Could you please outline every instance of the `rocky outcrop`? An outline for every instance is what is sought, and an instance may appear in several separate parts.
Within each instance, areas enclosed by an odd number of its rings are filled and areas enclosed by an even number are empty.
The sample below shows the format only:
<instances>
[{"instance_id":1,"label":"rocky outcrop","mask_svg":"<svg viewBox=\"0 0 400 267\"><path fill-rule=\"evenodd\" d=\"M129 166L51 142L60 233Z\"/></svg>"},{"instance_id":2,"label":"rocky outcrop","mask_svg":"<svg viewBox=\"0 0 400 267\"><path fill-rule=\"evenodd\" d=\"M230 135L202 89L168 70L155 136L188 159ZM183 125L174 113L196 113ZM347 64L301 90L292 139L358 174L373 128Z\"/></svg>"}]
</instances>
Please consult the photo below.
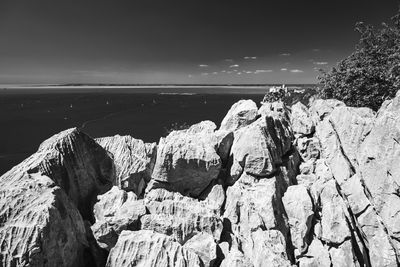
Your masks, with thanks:
<instances>
[{"instance_id":1,"label":"rocky outcrop","mask_svg":"<svg viewBox=\"0 0 400 267\"><path fill-rule=\"evenodd\" d=\"M221 125L219 130L224 131L232 132L242 127L250 124L256 120L258 109L256 104L251 100L240 100L232 106L222 121Z\"/></svg>"},{"instance_id":2,"label":"rocky outcrop","mask_svg":"<svg viewBox=\"0 0 400 267\"><path fill-rule=\"evenodd\" d=\"M158 147L156 161L152 175L152 179L146 191L149 191L155 188L168 188L186 195L197 197L202 193L211 182L217 178L221 167L221 159L217 153L217 138L214 132L216 125L208 120L192 126L188 130L173 131L165 138L161 138Z\"/></svg>"},{"instance_id":3,"label":"rocky outcrop","mask_svg":"<svg viewBox=\"0 0 400 267\"><path fill-rule=\"evenodd\" d=\"M76 129L69 129L58 134L43 142L36 153L3 175L0 179L0 266L84 266L95 263L87 238L92 233L87 233L83 219L92 220L93 216L92 208L97 195L109 189L115 176L114 166L106 151L99 146L93 139Z\"/></svg>"},{"instance_id":4,"label":"rocky outcrop","mask_svg":"<svg viewBox=\"0 0 400 267\"><path fill-rule=\"evenodd\" d=\"M300 102L299 102L292 106L291 111L291 123L292 129L295 134L305 135L309 135L314 133L315 129L315 126L310 113L305 105Z\"/></svg>"},{"instance_id":5,"label":"rocky outcrop","mask_svg":"<svg viewBox=\"0 0 400 267\"><path fill-rule=\"evenodd\" d=\"M190 250L183 247L166 235L153 232L149 230L142 230L140 231L123 231L120 236L116 245L110 252L106 266L112 267L137 266L175 266L179 267L190 266L201 266L202 263L198 255Z\"/></svg>"},{"instance_id":6,"label":"rocky outcrop","mask_svg":"<svg viewBox=\"0 0 400 267\"><path fill-rule=\"evenodd\" d=\"M141 218L141 229L147 229L170 235L177 241L183 245L190 239L197 234L206 233L212 236L216 241L219 240L223 227L219 208L224 200L224 198L219 200L214 198L207 199L203 201L183 196L177 192L170 192L164 189L156 189L149 192L145 198L145 205L149 213Z\"/></svg>"},{"instance_id":7,"label":"rocky outcrop","mask_svg":"<svg viewBox=\"0 0 400 267\"><path fill-rule=\"evenodd\" d=\"M114 184L118 186L118 187L127 191L132 191L137 195L141 195L143 192L148 182L150 181L155 162L156 150L156 143L144 143L142 140L136 139L130 136L126 136L114 135L116 136L109 137L97 138L96 141L106 150L111 153L116 167L116 180Z\"/></svg>"},{"instance_id":8,"label":"rocky outcrop","mask_svg":"<svg viewBox=\"0 0 400 267\"><path fill-rule=\"evenodd\" d=\"M110 191L97 197L99 201L95 204L94 209L95 222L91 227L94 236L100 247L109 250L113 247L117 241L119 234L124 230L138 230L141 217L146 214L146 209L143 200L138 200L136 195L132 192L127 192L114 186Z\"/></svg>"},{"instance_id":9,"label":"rocky outcrop","mask_svg":"<svg viewBox=\"0 0 400 267\"><path fill-rule=\"evenodd\" d=\"M117 136L98 139L99 145L88 136L75 129L65 131L44 142L36 153L0 178L0 266L26 265L37 266L47 265L78 266L94 264L103 267L102 255L108 255L107 266L374 266L398 266L400 262L400 177L400 145L400 92L393 100L385 102L377 113L367 108L348 107L338 100L314 100L309 108L299 103L289 108L281 102L265 103L258 110L253 101L243 100L233 105L217 131L214 123L207 121L196 124L185 130L174 131L157 144L147 144L128 136Z\"/></svg>"}]
</instances>

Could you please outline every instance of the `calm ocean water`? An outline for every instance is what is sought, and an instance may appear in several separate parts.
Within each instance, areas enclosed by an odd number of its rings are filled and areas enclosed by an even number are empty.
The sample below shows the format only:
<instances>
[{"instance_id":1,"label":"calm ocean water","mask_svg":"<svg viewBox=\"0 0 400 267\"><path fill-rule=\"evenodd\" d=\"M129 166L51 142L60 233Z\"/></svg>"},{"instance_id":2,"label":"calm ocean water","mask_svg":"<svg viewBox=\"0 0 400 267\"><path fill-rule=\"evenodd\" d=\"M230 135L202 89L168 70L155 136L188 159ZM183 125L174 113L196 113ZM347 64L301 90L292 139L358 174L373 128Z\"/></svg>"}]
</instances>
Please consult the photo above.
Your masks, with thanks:
<instances>
[{"instance_id":1,"label":"calm ocean water","mask_svg":"<svg viewBox=\"0 0 400 267\"><path fill-rule=\"evenodd\" d=\"M241 99L253 99L258 105L266 91L258 89L250 91L245 88L230 93L213 89L205 92L199 89L186 91L180 90L164 90L164 94L159 91L149 93L145 90L114 89L104 90L61 90L56 92L47 90L0 90L0 175L36 151L40 143L54 134L71 127L82 127L83 131L93 137L111 136L116 134L125 135L130 135L148 142L158 142L159 138L166 135L165 128L169 127L174 123L194 124L203 120L213 120L218 126L233 103Z\"/></svg>"}]
</instances>

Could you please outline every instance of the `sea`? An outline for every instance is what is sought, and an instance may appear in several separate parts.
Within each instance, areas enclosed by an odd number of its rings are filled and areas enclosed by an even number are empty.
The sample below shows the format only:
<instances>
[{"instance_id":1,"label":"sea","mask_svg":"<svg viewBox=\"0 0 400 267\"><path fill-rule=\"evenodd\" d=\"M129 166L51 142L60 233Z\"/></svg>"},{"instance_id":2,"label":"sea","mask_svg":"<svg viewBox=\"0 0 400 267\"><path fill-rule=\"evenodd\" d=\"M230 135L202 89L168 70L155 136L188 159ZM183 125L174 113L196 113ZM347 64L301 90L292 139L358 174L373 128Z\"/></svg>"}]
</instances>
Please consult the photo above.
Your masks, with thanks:
<instances>
[{"instance_id":1,"label":"sea","mask_svg":"<svg viewBox=\"0 0 400 267\"><path fill-rule=\"evenodd\" d=\"M245 87L239 88L219 87L162 87L106 88L47 88L0 89L0 176L4 173L36 151L41 142L55 134L68 128L77 127L93 138L117 135L129 135L147 142L158 142L160 138L168 134L168 130L177 125L190 125L205 120L210 120L219 125L231 106L240 99L251 99L259 105L267 89L263 87Z\"/></svg>"}]
</instances>

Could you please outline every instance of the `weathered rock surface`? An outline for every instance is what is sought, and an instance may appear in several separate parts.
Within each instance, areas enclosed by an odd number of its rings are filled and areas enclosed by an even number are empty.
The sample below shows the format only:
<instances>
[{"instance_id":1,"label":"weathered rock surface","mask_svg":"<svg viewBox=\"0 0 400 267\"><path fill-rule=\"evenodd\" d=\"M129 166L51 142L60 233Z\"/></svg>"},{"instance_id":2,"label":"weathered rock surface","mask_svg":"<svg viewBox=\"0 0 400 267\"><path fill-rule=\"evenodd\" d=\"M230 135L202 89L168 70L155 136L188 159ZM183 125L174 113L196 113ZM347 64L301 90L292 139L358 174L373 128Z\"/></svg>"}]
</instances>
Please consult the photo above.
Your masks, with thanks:
<instances>
[{"instance_id":1,"label":"weathered rock surface","mask_svg":"<svg viewBox=\"0 0 400 267\"><path fill-rule=\"evenodd\" d=\"M306 187L302 185L294 185L289 187L284 196L282 200L284 205L285 210L288 217L288 221L290 229L292 243L295 248L295 255L299 255L303 253L307 250L308 246L309 233L311 229L314 213L314 209L312 200Z\"/></svg>"},{"instance_id":2,"label":"weathered rock surface","mask_svg":"<svg viewBox=\"0 0 400 267\"><path fill-rule=\"evenodd\" d=\"M97 262L92 257L87 239L92 234L86 232L83 218L90 220L93 218L92 207L97 195L111 188L112 182L115 177L115 170L111 159L105 150L98 145L93 139L76 129L69 129L51 137L42 143L37 152L0 177L0 266L86 266Z\"/></svg>"},{"instance_id":3,"label":"weathered rock surface","mask_svg":"<svg viewBox=\"0 0 400 267\"><path fill-rule=\"evenodd\" d=\"M146 214L146 208L143 200L137 200L137 196L132 192L127 192L114 186L110 191L102 195L98 196L98 201L94 206L95 223L91 227L93 234L99 245L101 247L108 250L112 248L115 244L117 242L118 236L123 230L138 230L141 217Z\"/></svg>"},{"instance_id":4,"label":"weathered rock surface","mask_svg":"<svg viewBox=\"0 0 400 267\"><path fill-rule=\"evenodd\" d=\"M48 176L59 185L78 208L85 219L89 219L97 195L110 189L115 178L115 170L112 160L104 149L88 136L75 128L72 128L55 135L43 142L40 146L37 152L3 175L1 179L4 184L9 184L14 182L26 173L30 174L37 173Z\"/></svg>"},{"instance_id":5,"label":"weathered rock surface","mask_svg":"<svg viewBox=\"0 0 400 267\"><path fill-rule=\"evenodd\" d=\"M132 191L137 195L142 195L147 183L150 181L155 162L156 152L156 143L144 143L141 139L136 139L130 136L126 136L114 135L116 136L109 137L97 138L96 140L103 148L111 153L116 167L116 179L115 184L120 188L128 191Z\"/></svg>"},{"instance_id":6,"label":"weathered rock surface","mask_svg":"<svg viewBox=\"0 0 400 267\"><path fill-rule=\"evenodd\" d=\"M251 123L256 120L258 109L256 104L251 100L240 100L232 106L222 121L221 125L219 130L231 132L236 130Z\"/></svg>"},{"instance_id":7,"label":"weathered rock surface","mask_svg":"<svg viewBox=\"0 0 400 267\"><path fill-rule=\"evenodd\" d=\"M85 262L83 257L85 249L88 245L86 240L84 223L78 211L65 194L49 177L38 174L25 174L18 179L17 184L12 185L1 182L0 199L0 245L1 249L0 258L0 266L7 266L83 266Z\"/></svg>"},{"instance_id":8,"label":"weathered rock surface","mask_svg":"<svg viewBox=\"0 0 400 267\"><path fill-rule=\"evenodd\" d=\"M212 198L201 201L188 197L183 196L177 192L170 192L164 189L155 189L146 194L145 199L145 205L150 213L141 217L141 229L153 230L156 232L169 235L178 242L183 245L194 236L203 233L211 235L216 241L220 239L223 226L220 216L220 208L224 199Z\"/></svg>"},{"instance_id":9,"label":"weathered rock surface","mask_svg":"<svg viewBox=\"0 0 400 267\"><path fill-rule=\"evenodd\" d=\"M140 231L123 231L120 236L116 245L111 251L106 266L124 267L125 266L175 266L179 267L190 266L201 266L202 262L198 255L189 249L186 249L166 235L153 232L149 230L142 230Z\"/></svg>"},{"instance_id":10,"label":"weathered rock surface","mask_svg":"<svg viewBox=\"0 0 400 267\"><path fill-rule=\"evenodd\" d=\"M292 129L295 134L304 135L309 135L313 133L315 129L315 126L307 107L303 104L299 102L292 106L291 111L291 121Z\"/></svg>"},{"instance_id":11,"label":"weathered rock surface","mask_svg":"<svg viewBox=\"0 0 400 267\"><path fill-rule=\"evenodd\" d=\"M233 184L244 172L255 176L262 177L272 176L277 170L279 166L283 164L282 157L288 153L292 147L293 135L287 121L265 116L263 116L250 125L242 128L235 132L235 137L231 148L230 155L232 159L232 165L230 171L230 175L229 184Z\"/></svg>"},{"instance_id":12,"label":"weathered rock surface","mask_svg":"<svg viewBox=\"0 0 400 267\"><path fill-rule=\"evenodd\" d=\"M353 266L398 266L400 262L400 145L400 93L393 100L385 102L377 114L369 109L348 107L338 100L314 100L309 108L299 103L288 109L282 102L264 103L258 111L253 101L240 101L233 106L217 131L214 123L206 121L194 125L188 129L172 132L158 144L146 144L134 138L117 136L99 139L100 146L88 136L75 129L65 131L44 142L36 153L0 178L0 266L30 266L57 265L63 266L104 265L101 258L109 252L106 266Z\"/></svg>"},{"instance_id":13,"label":"weathered rock surface","mask_svg":"<svg viewBox=\"0 0 400 267\"><path fill-rule=\"evenodd\" d=\"M214 132L216 125L208 120L191 126L188 130L173 131L165 138L161 138L158 146L156 162L152 176L152 183L148 186L147 191L159 187L168 188L186 195L197 197L211 182L217 178L221 167L221 159L217 153L217 138Z\"/></svg>"}]
</instances>

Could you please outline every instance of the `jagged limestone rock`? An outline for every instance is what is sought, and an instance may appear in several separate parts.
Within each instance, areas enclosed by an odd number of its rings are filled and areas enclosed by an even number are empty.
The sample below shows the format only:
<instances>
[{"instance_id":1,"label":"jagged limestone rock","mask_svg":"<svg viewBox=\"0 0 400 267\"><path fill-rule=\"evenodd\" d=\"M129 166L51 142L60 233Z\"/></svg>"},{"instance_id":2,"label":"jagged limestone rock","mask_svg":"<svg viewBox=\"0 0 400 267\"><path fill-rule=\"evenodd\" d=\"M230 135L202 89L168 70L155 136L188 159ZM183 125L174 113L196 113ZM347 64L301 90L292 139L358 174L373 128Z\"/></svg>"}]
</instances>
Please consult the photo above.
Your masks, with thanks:
<instances>
[{"instance_id":1,"label":"jagged limestone rock","mask_svg":"<svg viewBox=\"0 0 400 267\"><path fill-rule=\"evenodd\" d=\"M112 187L112 183L115 178L115 170L112 160L104 149L88 136L75 128L72 128L61 132L44 141L40 146L37 152L6 173L1 178L5 184L12 182L24 173L38 173L49 177L59 185L78 208L84 218L91 220L92 206L96 199L97 195L103 193Z\"/></svg>"},{"instance_id":2,"label":"jagged limestone rock","mask_svg":"<svg viewBox=\"0 0 400 267\"><path fill-rule=\"evenodd\" d=\"M276 177L259 180L244 173L241 178L232 186L227 188L227 195L224 216L230 223L232 232L237 239L244 253L245 261L248 261L258 267L262 262L272 264L269 266L278 266L290 264L289 257L286 251L286 239L288 227L283 216L283 207L279 190L279 182ZM268 247L273 243L274 248Z\"/></svg>"},{"instance_id":3,"label":"jagged limestone rock","mask_svg":"<svg viewBox=\"0 0 400 267\"><path fill-rule=\"evenodd\" d=\"M0 245L1 249L0 256L0 265L5 267L18 266L85 266L84 252L88 245L86 238L85 227L81 216L76 208L71 202L62 189L56 185L49 177L37 173L31 174L23 173L18 177L13 176L13 182L0 179Z\"/></svg>"},{"instance_id":4,"label":"jagged limestone rock","mask_svg":"<svg viewBox=\"0 0 400 267\"><path fill-rule=\"evenodd\" d=\"M222 221L220 217L220 208L225 198L219 199L214 196L212 198L201 201L188 197L183 196L177 192L171 192L164 189L155 189L146 194L145 199L145 204L149 213L141 217L141 229L146 229L172 236L178 242L182 245L196 234L205 233L210 234L215 240L219 240L223 228Z\"/></svg>"},{"instance_id":5,"label":"jagged limestone rock","mask_svg":"<svg viewBox=\"0 0 400 267\"><path fill-rule=\"evenodd\" d=\"M315 130L315 126L310 114L306 106L300 102L297 102L296 104L291 107L291 123L294 134L303 135L308 135L313 134L314 130Z\"/></svg>"},{"instance_id":6,"label":"jagged limestone rock","mask_svg":"<svg viewBox=\"0 0 400 267\"><path fill-rule=\"evenodd\" d=\"M331 267L331 261L328 249L324 246L320 240L316 239L314 239L309 246L307 254L299 259L299 266L302 267Z\"/></svg>"},{"instance_id":7,"label":"jagged limestone rock","mask_svg":"<svg viewBox=\"0 0 400 267\"><path fill-rule=\"evenodd\" d=\"M97 138L96 140L101 146L112 154L116 169L116 179L115 184L120 188L128 191L132 191L137 195L141 195L144 190L147 183L151 179L151 175L155 164L156 148L156 143L144 143L141 139L136 139L130 136L124 136L116 135L109 137Z\"/></svg>"},{"instance_id":8,"label":"jagged limestone rock","mask_svg":"<svg viewBox=\"0 0 400 267\"><path fill-rule=\"evenodd\" d=\"M251 123L256 120L257 114L258 109L256 104L251 100L241 100L232 105L232 106L222 121L219 130L231 132L236 130Z\"/></svg>"},{"instance_id":9,"label":"jagged limestone rock","mask_svg":"<svg viewBox=\"0 0 400 267\"><path fill-rule=\"evenodd\" d=\"M210 121L205 121L191 126L188 130L173 131L165 138L161 138L158 146L156 162L152 176L152 181L149 185L146 190L149 191L156 188L166 188L188 195L195 197L199 196L204 189L218 176L221 166L221 160L216 150L218 141L214 132L216 125Z\"/></svg>"},{"instance_id":10,"label":"jagged limestone rock","mask_svg":"<svg viewBox=\"0 0 400 267\"><path fill-rule=\"evenodd\" d=\"M174 266L178 267L193 266L201 266L202 262L198 255L191 250L182 246L166 235L147 230L141 230L139 231L122 231L114 248L111 249L106 266L108 267L141 266Z\"/></svg>"},{"instance_id":11,"label":"jagged limestone rock","mask_svg":"<svg viewBox=\"0 0 400 267\"><path fill-rule=\"evenodd\" d=\"M310 196L306 187L302 185L294 185L289 187L282 199L286 213L288 217L292 243L295 248L295 255L299 255L304 253L307 249L308 246L309 232L311 229L311 225L314 213L314 209L312 200Z\"/></svg>"},{"instance_id":12,"label":"jagged limestone rock","mask_svg":"<svg viewBox=\"0 0 400 267\"><path fill-rule=\"evenodd\" d=\"M205 267L215 266L214 265L214 264L217 258L217 245L214 240L213 236L207 233L199 233L194 236L187 241L183 246L183 247L193 251L199 256L204 264Z\"/></svg>"},{"instance_id":13,"label":"jagged limestone rock","mask_svg":"<svg viewBox=\"0 0 400 267\"><path fill-rule=\"evenodd\" d=\"M370 199L374 207L381 218L391 237L395 239L400 239L400 198L399 194L400 190L400 167L399 163L400 153L400 94L398 93L394 99L382 106L378 113L377 117L369 135L365 139L360 149L360 166L359 166L361 178L366 188L370 195ZM396 248L400 251L400 247Z\"/></svg>"},{"instance_id":14,"label":"jagged limestone rock","mask_svg":"<svg viewBox=\"0 0 400 267\"><path fill-rule=\"evenodd\" d=\"M313 120L316 124L320 121L321 121L331 113L336 107L345 106L345 104L341 101L334 99L329 99L325 100L319 99L315 99L311 104L309 111Z\"/></svg>"},{"instance_id":15,"label":"jagged limestone rock","mask_svg":"<svg viewBox=\"0 0 400 267\"><path fill-rule=\"evenodd\" d=\"M137 196L132 192L127 192L122 190L115 186L109 191L102 195L98 196L98 201L94 206L95 223L91 227L95 238L100 247L109 250L114 246L117 241L119 234L124 230L138 230L141 216L146 215L146 209L143 200L137 200Z\"/></svg>"},{"instance_id":16,"label":"jagged limestone rock","mask_svg":"<svg viewBox=\"0 0 400 267\"><path fill-rule=\"evenodd\" d=\"M96 262L91 255L87 238L91 234L86 232L85 226L82 217L89 220L93 219L92 206L97 196L111 187L115 174L113 163L106 151L87 135L74 128L56 134L42 143L37 152L0 177L0 241L1 249L0 260L2 266L28 265L37 266L47 265L52 266L82 266Z\"/></svg>"},{"instance_id":17,"label":"jagged limestone rock","mask_svg":"<svg viewBox=\"0 0 400 267\"><path fill-rule=\"evenodd\" d=\"M282 164L282 157L289 152L292 146L293 135L287 121L285 120L274 119L271 117L262 117L248 126L242 128L235 132L235 138L232 145L230 154L232 159L232 165L230 171L230 178L228 182L229 184L233 184L243 173L248 173L255 176L264 177L272 176L276 172L278 167Z\"/></svg>"},{"instance_id":18,"label":"jagged limestone rock","mask_svg":"<svg viewBox=\"0 0 400 267\"><path fill-rule=\"evenodd\" d=\"M356 108L350 107L340 106L335 108L329 116L329 120L340 142L341 147L344 153L352 165L357 166L357 157L359 154L359 147L371 130L375 117L375 112L368 108Z\"/></svg>"}]
</instances>

